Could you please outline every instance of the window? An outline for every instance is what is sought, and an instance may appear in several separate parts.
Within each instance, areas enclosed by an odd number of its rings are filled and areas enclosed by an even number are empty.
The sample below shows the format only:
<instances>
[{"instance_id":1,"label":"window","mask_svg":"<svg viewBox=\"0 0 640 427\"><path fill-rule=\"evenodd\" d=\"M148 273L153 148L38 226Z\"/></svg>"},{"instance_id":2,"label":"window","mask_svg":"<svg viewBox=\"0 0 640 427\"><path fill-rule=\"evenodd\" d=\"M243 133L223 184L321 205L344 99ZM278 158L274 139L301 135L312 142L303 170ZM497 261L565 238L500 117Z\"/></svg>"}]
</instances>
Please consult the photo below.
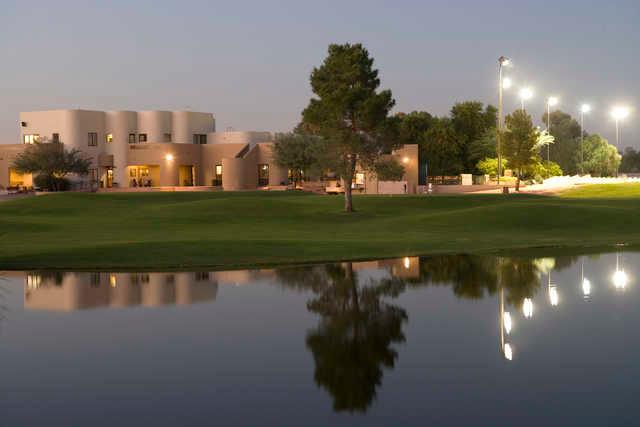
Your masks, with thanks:
<instances>
[{"instance_id":1,"label":"window","mask_svg":"<svg viewBox=\"0 0 640 427\"><path fill-rule=\"evenodd\" d=\"M140 133L138 136L138 142L147 142L147 134L145 133Z\"/></svg>"},{"instance_id":2,"label":"window","mask_svg":"<svg viewBox=\"0 0 640 427\"><path fill-rule=\"evenodd\" d=\"M258 167L258 186L262 187L270 185L269 184L269 165L267 164L259 164Z\"/></svg>"},{"instance_id":3,"label":"window","mask_svg":"<svg viewBox=\"0 0 640 427\"><path fill-rule=\"evenodd\" d=\"M23 143L26 144L33 144L39 141L39 134L25 134L23 137Z\"/></svg>"},{"instance_id":4,"label":"window","mask_svg":"<svg viewBox=\"0 0 640 427\"><path fill-rule=\"evenodd\" d=\"M207 144L207 135L205 134L193 134L193 143L196 144Z\"/></svg>"},{"instance_id":5,"label":"window","mask_svg":"<svg viewBox=\"0 0 640 427\"><path fill-rule=\"evenodd\" d=\"M128 137L128 143L131 144L135 144L136 142L136 134L134 133L130 133Z\"/></svg>"},{"instance_id":6,"label":"window","mask_svg":"<svg viewBox=\"0 0 640 427\"><path fill-rule=\"evenodd\" d=\"M215 166L215 177L213 181L213 185L216 186L222 186L222 166L223 165L219 164Z\"/></svg>"},{"instance_id":7,"label":"window","mask_svg":"<svg viewBox=\"0 0 640 427\"><path fill-rule=\"evenodd\" d=\"M52 136L52 142L58 143L59 141L60 143L59 133L53 133Z\"/></svg>"},{"instance_id":8,"label":"window","mask_svg":"<svg viewBox=\"0 0 640 427\"><path fill-rule=\"evenodd\" d=\"M365 174L363 173L356 173L355 175L355 179L354 183L357 185L364 185L365 178Z\"/></svg>"},{"instance_id":9,"label":"window","mask_svg":"<svg viewBox=\"0 0 640 427\"><path fill-rule=\"evenodd\" d=\"M113 141L113 134L107 134L105 137L105 142L108 143L112 143Z\"/></svg>"},{"instance_id":10,"label":"window","mask_svg":"<svg viewBox=\"0 0 640 427\"><path fill-rule=\"evenodd\" d=\"M169 274L165 276L165 283L169 285L175 284L175 275L171 274Z\"/></svg>"},{"instance_id":11,"label":"window","mask_svg":"<svg viewBox=\"0 0 640 427\"><path fill-rule=\"evenodd\" d=\"M210 275L209 277L209 272L196 272L195 275L195 280L199 282L205 281L209 281Z\"/></svg>"},{"instance_id":12,"label":"window","mask_svg":"<svg viewBox=\"0 0 640 427\"><path fill-rule=\"evenodd\" d=\"M98 144L97 132L89 132L88 135L88 146L97 146Z\"/></svg>"},{"instance_id":13,"label":"window","mask_svg":"<svg viewBox=\"0 0 640 427\"><path fill-rule=\"evenodd\" d=\"M164 133L163 140L164 142L168 143L172 142L172 134L170 133Z\"/></svg>"}]
</instances>

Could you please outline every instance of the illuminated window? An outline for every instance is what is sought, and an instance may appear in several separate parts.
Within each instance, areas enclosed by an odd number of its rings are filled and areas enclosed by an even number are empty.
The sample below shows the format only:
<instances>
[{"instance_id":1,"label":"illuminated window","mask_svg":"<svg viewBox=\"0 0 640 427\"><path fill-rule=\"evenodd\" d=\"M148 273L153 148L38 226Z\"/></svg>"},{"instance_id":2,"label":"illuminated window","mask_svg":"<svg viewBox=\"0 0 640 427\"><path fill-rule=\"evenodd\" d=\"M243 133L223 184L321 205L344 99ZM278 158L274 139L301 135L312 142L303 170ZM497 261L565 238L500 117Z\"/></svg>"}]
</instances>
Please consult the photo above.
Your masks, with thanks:
<instances>
[{"instance_id":1,"label":"illuminated window","mask_svg":"<svg viewBox=\"0 0 640 427\"><path fill-rule=\"evenodd\" d=\"M26 276L27 288L30 289L37 289L41 284L41 276L39 275L34 275L30 274Z\"/></svg>"},{"instance_id":2,"label":"illuminated window","mask_svg":"<svg viewBox=\"0 0 640 427\"><path fill-rule=\"evenodd\" d=\"M142 133L138 135L138 142L147 142L147 135L146 133Z\"/></svg>"},{"instance_id":3,"label":"illuminated window","mask_svg":"<svg viewBox=\"0 0 640 427\"><path fill-rule=\"evenodd\" d=\"M105 138L106 143L110 143L113 142L113 134L107 134Z\"/></svg>"},{"instance_id":4,"label":"illuminated window","mask_svg":"<svg viewBox=\"0 0 640 427\"><path fill-rule=\"evenodd\" d=\"M170 133L164 133L163 137L163 141L167 143L170 143L172 140L172 134Z\"/></svg>"},{"instance_id":5,"label":"illuminated window","mask_svg":"<svg viewBox=\"0 0 640 427\"><path fill-rule=\"evenodd\" d=\"M97 146L98 144L98 136L96 132L89 132L88 135L88 146Z\"/></svg>"},{"instance_id":6,"label":"illuminated window","mask_svg":"<svg viewBox=\"0 0 640 427\"><path fill-rule=\"evenodd\" d=\"M364 185L365 174L363 173L356 173L355 176L355 184L358 185Z\"/></svg>"},{"instance_id":7,"label":"illuminated window","mask_svg":"<svg viewBox=\"0 0 640 427\"><path fill-rule=\"evenodd\" d=\"M219 164L215 166L215 176L213 184L215 186L222 186L222 166L223 165Z\"/></svg>"},{"instance_id":8,"label":"illuminated window","mask_svg":"<svg viewBox=\"0 0 640 427\"><path fill-rule=\"evenodd\" d=\"M259 164L258 167L258 186L262 187L270 185L269 184L269 165L267 164Z\"/></svg>"},{"instance_id":9,"label":"illuminated window","mask_svg":"<svg viewBox=\"0 0 640 427\"><path fill-rule=\"evenodd\" d=\"M39 141L39 134L25 134L23 137L23 143L26 144L33 144Z\"/></svg>"},{"instance_id":10,"label":"illuminated window","mask_svg":"<svg viewBox=\"0 0 640 427\"><path fill-rule=\"evenodd\" d=\"M128 143L131 144L135 144L136 142L136 134L134 133L130 133L128 137Z\"/></svg>"}]
</instances>

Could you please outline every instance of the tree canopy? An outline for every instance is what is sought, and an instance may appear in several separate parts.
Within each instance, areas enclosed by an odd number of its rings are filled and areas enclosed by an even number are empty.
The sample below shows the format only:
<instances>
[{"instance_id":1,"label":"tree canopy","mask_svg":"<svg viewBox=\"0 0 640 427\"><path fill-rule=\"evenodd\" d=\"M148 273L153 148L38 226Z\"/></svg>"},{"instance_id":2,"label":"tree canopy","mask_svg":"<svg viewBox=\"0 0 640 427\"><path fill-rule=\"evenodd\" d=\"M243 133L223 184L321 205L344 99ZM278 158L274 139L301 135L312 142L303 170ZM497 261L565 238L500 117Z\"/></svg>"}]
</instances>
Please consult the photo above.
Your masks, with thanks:
<instances>
[{"instance_id":1,"label":"tree canopy","mask_svg":"<svg viewBox=\"0 0 640 427\"><path fill-rule=\"evenodd\" d=\"M399 145L396 133L396 121L390 119L389 114L395 103L390 90L379 91L380 82L378 70L373 67L374 60L361 44L332 44L322 65L312 71L310 82L314 96L302 114L303 128L324 138L326 146L323 157L324 163L345 181L345 211L351 212L353 208L351 186L357 163L367 169L371 169L384 153L388 153Z\"/></svg>"},{"instance_id":2,"label":"tree canopy","mask_svg":"<svg viewBox=\"0 0 640 427\"><path fill-rule=\"evenodd\" d=\"M289 169L294 186L302 180L304 173L308 174L311 168L316 164L322 144L322 140L312 135L304 133L282 133L276 135L273 151L274 160L278 166Z\"/></svg>"},{"instance_id":3,"label":"tree canopy","mask_svg":"<svg viewBox=\"0 0 640 427\"><path fill-rule=\"evenodd\" d=\"M578 168L586 174L590 174L594 176L612 176L616 174L621 163L622 156L618 152L615 146L609 144L607 140L596 134L592 134L585 138L583 147L584 153L584 161L578 164Z\"/></svg>"},{"instance_id":4,"label":"tree canopy","mask_svg":"<svg viewBox=\"0 0 640 427\"><path fill-rule=\"evenodd\" d=\"M62 190L67 187L68 183L65 178L69 174L88 175L91 164L91 159L85 157L81 151L76 149L69 150L65 149L62 143L56 142L41 142L30 145L14 159L12 167L20 173L30 173L36 175L34 182L39 186L45 189L56 191Z\"/></svg>"},{"instance_id":5,"label":"tree canopy","mask_svg":"<svg viewBox=\"0 0 640 427\"><path fill-rule=\"evenodd\" d=\"M517 110L506 117L506 129L502 144L502 152L508 160L509 166L516 171L517 176L516 187L516 191L518 191L521 178L524 170L537 162L538 158L538 153L536 149L538 140L538 133L532 122L531 116L527 114L524 110Z\"/></svg>"},{"instance_id":6,"label":"tree canopy","mask_svg":"<svg viewBox=\"0 0 640 427\"><path fill-rule=\"evenodd\" d=\"M571 115L559 110L551 113L551 123L550 134L554 137L555 142L549 146L550 160L556 162L561 167L564 172L572 175L579 172L578 165L579 159L578 155L580 147L580 136L581 134L580 125ZM542 118L543 122L547 124L547 114L545 113ZM546 147L541 155L546 161Z\"/></svg>"}]
</instances>

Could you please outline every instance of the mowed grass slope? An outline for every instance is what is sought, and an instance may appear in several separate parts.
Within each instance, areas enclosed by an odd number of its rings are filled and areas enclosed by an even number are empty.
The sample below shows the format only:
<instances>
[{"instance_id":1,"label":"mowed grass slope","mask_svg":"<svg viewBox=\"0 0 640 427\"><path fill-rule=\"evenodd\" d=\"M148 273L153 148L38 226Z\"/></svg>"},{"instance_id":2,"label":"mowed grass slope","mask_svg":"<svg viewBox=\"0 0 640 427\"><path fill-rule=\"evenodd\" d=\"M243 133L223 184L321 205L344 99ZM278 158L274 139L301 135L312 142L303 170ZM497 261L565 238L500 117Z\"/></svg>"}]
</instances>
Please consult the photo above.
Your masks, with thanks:
<instances>
[{"instance_id":1,"label":"mowed grass slope","mask_svg":"<svg viewBox=\"0 0 640 427\"><path fill-rule=\"evenodd\" d=\"M357 212L348 214L342 212L343 197L284 192L200 193L167 193L94 194L78 193L56 194L21 199L0 203L0 269L54 268L67 269L110 269L225 268L251 265L401 256L432 253L489 251L551 246L597 246L623 243L640 244L640 197L612 198L572 198L523 195L405 196L358 196L354 201Z\"/></svg>"}]
</instances>

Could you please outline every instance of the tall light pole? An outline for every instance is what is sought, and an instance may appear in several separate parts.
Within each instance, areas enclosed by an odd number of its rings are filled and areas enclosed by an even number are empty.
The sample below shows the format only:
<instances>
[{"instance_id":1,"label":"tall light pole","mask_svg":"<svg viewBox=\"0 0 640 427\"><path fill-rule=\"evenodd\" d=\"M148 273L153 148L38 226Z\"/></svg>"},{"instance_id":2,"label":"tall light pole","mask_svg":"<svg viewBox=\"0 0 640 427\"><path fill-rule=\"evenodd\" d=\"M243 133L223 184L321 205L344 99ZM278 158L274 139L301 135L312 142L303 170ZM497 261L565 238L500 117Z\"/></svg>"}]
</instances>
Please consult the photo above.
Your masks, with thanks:
<instances>
[{"instance_id":1,"label":"tall light pole","mask_svg":"<svg viewBox=\"0 0 640 427\"><path fill-rule=\"evenodd\" d=\"M580 124L581 128L581 173L584 174L584 119L584 115L589 113L591 110L591 106L588 104L583 104L580 109L581 116L581 120Z\"/></svg>"},{"instance_id":2,"label":"tall light pole","mask_svg":"<svg viewBox=\"0 0 640 427\"><path fill-rule=\"evenodd\" d=\"M550 115L551 111L551 107L555 106L557 105L559 101L557 97L553 96L552 96L547 99L547 132L550 136L551 134L551 119ZM550 144L547 144L547 161L549 164L550 160Z\"/></svg>"},{"instance_id":3,"label":"tall light pole","mask_svg":"<svg viewBox=\"0 0 640 427\"><path fill-rule=\"evenodd\" d=\"M525 110L525 101L526 101L530 100L533 96L533 90L527 87L526 88L522 88L519 93L519 95L521 102L521 108L524 113Z\"/></svg>"},{"instance_id":4,"label":"tall light pole","mask_svg":"<svg viewBox=\"0 0 640 427\"><path fill-rule=\"evenodd\" d=\"M505 56L501 56L498 60L499 64L499 91L498 120L497 143L497 152L498 160L497 177L498 185L500 185L500 179L502 171L501 156L501 143L503 127L503 90L508 89L511 85L511 79L503 79L503 67L507 67L511 65L511 60Z\"/></svg>"},{"instance_id":5,"label":"tall light pole","mask_svg":"<svg viewBox=\"0 0 640 427\"><path fill-rule=\"evenodd\" d=\"M620 126L620 122L628 117L630 113L629 108L623 106L613 107L611 114L615 121L616 133L616 147L621 153L621 145ZM616 175L617 177L618 175L617 170Z\"/></svg>"}]
</instances>

